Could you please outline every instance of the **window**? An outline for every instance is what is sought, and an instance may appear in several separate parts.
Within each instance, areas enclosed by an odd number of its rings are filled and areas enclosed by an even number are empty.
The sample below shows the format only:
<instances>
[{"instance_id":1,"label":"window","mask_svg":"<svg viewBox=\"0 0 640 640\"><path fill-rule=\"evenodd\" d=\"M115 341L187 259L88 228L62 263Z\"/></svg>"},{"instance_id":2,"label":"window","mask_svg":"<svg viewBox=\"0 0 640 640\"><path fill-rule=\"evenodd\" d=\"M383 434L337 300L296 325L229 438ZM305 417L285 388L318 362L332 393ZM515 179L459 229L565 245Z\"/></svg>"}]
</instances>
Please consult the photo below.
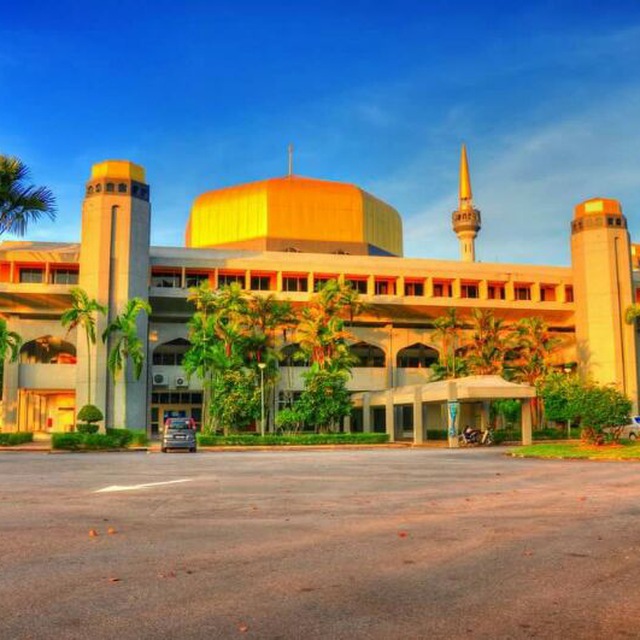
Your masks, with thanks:
<instances>
[{"instance_id":1,"label":"window","mask_svg":"<svg viewBox=\"0 0 640 640\"><path fill-rule=\"evenodd\" d=\"M478 283L461 283L461 297L466 298L477 299L479 296L479 288Z\"/></svg>"},{"instance_id":2,"label":"window","mask_svg":"<svg viewBox=\"0 0 640 640\"><path fill-rule=\"evenodd\" d=\"M115 192L114 191L115 185L112 183L106 183L106 192L111 193Z\"/></svg>"},{"instance_id":3,"label":"window","mask_svg":"<svg viewBox=\"0 0 640 640\"><path fill-rule=\"evenodd\" d=\"M515 300L526 301L531 300L531 289L530 285L521 284L517 284L514 288L514 294Z\"/></svg>"},{"instance_id":4,"label":"window","mask_svg":"<svg viewBox=\"0 0 640 640\"><path fill-rule=\"evenodd\" d=\"M374 283L374 295L395 295L395 281L388 279L376 279Z\"/></svg>"},{"instance_id":5,"label":"window","mask_svg":"<svg viewBox=\"0 0 640 640\"><path fill-rule=\"evenodd\" d=\"M556 290L555 286L551 285L540 285L540 297L541 301L546 302L551 302L556 301Z\"/></svg>"},{"instance_id":6,"label":"window","mask_svg":"<svg viewBox=\"0 0 640 640\"><path fill-rule=\"evenodd\" d=\"M574 296L573 287L571 286L566 286L565 289L565 298L566 302L574 302Z\"/></svg>"},{"instance_id":7,"label":"window","mask_svg":"<svg viewBox=\"0 0 640 640\"><path fill-rule=\"evenodd\" d=\"M218 289L235 283L239 284L242 289L246 288L245 287L245 275L243 274L223 273L219 273L218 278Z\"/></svg>"},{"instance_id":8,"label":"window","mask_svg":"<svg viewBox=\"0 0 640 640\"><path fill-rule=\"evenodd\" d=\"M504 283L488 283L488 299L494 299L505 300L505 287Z\"/></svg>"},{"instance_id":9,"label":"window","mask_svg":"<svg viewBox=\"0 0 640 640\"><path fill-rule=\"evenodd\" d=\"M301 275L292 275L284 276L283 274L282 283L282 290L288 292L306 292L308 289L308 280L307 276Z\"/></svg>"},{"instance_id":10,"label":"window","mask_svg":"<svg viewBox=\"0 0 640 640\"><path fill-rule=\"evenodd\" d=\"M185 284L186 288L191 288L200 286L202 283L207 282L209 278L208 274L200 273L187 273L185 277Z\"/></svg>"},{"instance_id":11,"label":"window","mask_svg":"<svg viewBox=\"0 0 640 640\"><path fill-rule=\"evenodd\" d=\"M157 272L152 274L151 281L151 287L168 288L181 288L181 276L179 272Z\"/></svg>"},{"instance_id":12,"label":"window","mask_svg":"<svg viewBox=\"0 0 640 640\"><path fill-rule=\"evenodd\" d=\"M152 362L154 365L177 366L182 364L184 355L191 345L188 341L182 338L178 338L174 340L157 346L154 351L152 357Z\"/></svg>"},{"instance_id":13,"label":"window","mask_svg":"<svg viewBox=\"0 0 640 640\"><path fill-rule=\"evenodd\" d=\"M124 183L119 183L118 186L118 192L121 193L126 193L127 191L127 185Z\"/></svg>"},{"instance_id":14,"label":"window","mask_svg":"<svg viewBox=\"0 0 640 640\"><path fill-rule=\"evenodd\" d=\"M250 282L250 289L256 291L268 291L272 289L272 277L269 275L251 275Z\"/></svg>"},{"instance_id":15,"label":"window","mask_svg":"<svg viewBox=\"0 0 640 640\"><path fill-rule=\"evenodd\" d=\"M349 278L345 280L345 284L351 285L352 289L360 294L367 295L368 286L367 279L359 278Z\"/></svg>"},{"instance_id":16,"label":"window","mask_svg":"<svg viewBox=\"0 0 640 640\"><path fill-rule=\"evenodd\" d=\"M397 355L397 366L400 368L427 368L438 361L438 352L434 349L421 343L416 343L399 351Z\"/></svg>"},{"instance_id":17,"label":"window","mask_svg":"<svg viewBox=\"0 0 640 640\"><path fill-rule=\"evenodd\" d=\"M51 283L56 284L70 285L77 284L78 280L79 274L77 269L56 269L51 271L50 275L50 279Z\"/></svg>"},{"instance_id":18,"label":"window","mask_svg":"<svg viewBox=\"0 0 640 640\"><path fill-rule=\"evenodd\" d=\"M424 281L419 281L405 280L404 291L404 296L424 296Z\"/></svg>"},{"instance_id":19,"label":"window","mask_svg":"<svg viewBox=\"0 0 640 640\"><path fill-rule=\"evenodd\" d=\"M96 193L100 193L102 190L102 186L99 184L98 183L95 187L95 191Z\"/></svg>"},{"instance_id":20,"label":"window","mask_svg":"<svg viewBox=\"0 0 640 640\"><path fill-rule=\"evenodd\" d=\"M19 272L19 283L42 283L44 278L44 269L40 268L21 268Z\"/></svg>"},{"instance_id":21,"label":"window","mask_svg":"<svg viewBox=\"0 0 640 640\"><path fill-rule=\"evenodd\" d=\"M317 292L327 284L331 280L336 278L333 276L314 276L314 291Z\"/></svg>"},{"instance_id":22,"label":"window","mask_svg":"<svg viewBox=\"0 0 640 640\"><path fill-rule=\"evenodd\" d=\"M433 286L433 297L452 297L452 286L450 281L434 281Z\"/></svg>"}]
</instances>

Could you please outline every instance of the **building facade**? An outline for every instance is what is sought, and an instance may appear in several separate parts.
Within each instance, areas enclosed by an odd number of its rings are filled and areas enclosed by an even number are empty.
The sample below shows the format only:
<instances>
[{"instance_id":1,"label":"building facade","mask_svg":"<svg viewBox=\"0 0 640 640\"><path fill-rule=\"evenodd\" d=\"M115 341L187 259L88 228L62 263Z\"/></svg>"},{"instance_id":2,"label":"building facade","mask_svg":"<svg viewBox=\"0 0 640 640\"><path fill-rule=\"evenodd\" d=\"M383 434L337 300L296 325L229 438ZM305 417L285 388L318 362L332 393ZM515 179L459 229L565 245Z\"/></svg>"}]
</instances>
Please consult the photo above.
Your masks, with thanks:
<instances>
[{"instance_id":1,"label":"building facade","mask_svg":"<svg viewBox=\"0 0 640 640\"><path fill-rule=\"evenodd\" d=\"M72 429L77 409L90 400L105 411L105 425L147 429L153 436L168 415L187 415L201 421L202 387L199 379L187 377L180 363L189 345L186 323L194 309L187 301L188 289L206 280L214 289L234 281L256 294L268 293L302 306L320 284L332 278L349 281L367 304L367 310L354 321L352 350L359 357L349 387L355 392L393 392L429 382L430 365L439 359L440 346L434 336L433 321L454 306L463 314L475 308L490 309L509 324L527 316L541 316L562 342L555 359L558 367L577 368L601 382L615 384L638 404L638 343L635 326L624 323L624 310L639 298L640 284L636 255L619 202L599 197L577 205L570 226L572 265L567 267L475 262L475 241L481 225L480 211L474 207L466 151L463 147L460 168L460 203L452 215L453 230L460 240L460 260L445 261L402 257L402 218L391 206L353 185L289 176L205 193L195 200L185 233L185 248L150 247L150 191L143 168L128 161L106 161L93 166L83 205L81 243L7 242L0 243L0 313L24 340L18 363L5 363L2 387L3 430L60 431ZM140 319L139 333L147 338L146 370L138 381L131 376L115 383L107 370L107 347L100 341L88 351L85 340L61 327L60 316L70 305L70 289L77 285L109 309L109 315L98 317L98 336L129 299L136 296L150 301L152 316ZM355 415L349 428L387 430L393 439L410 435L415 421L399 407L393 416L384 406L373 406ZM288 356L294 345L282 343L283 357L269 421L277 411L279 398L302 389L301 367Z\"/></svg>"}]
</instances>

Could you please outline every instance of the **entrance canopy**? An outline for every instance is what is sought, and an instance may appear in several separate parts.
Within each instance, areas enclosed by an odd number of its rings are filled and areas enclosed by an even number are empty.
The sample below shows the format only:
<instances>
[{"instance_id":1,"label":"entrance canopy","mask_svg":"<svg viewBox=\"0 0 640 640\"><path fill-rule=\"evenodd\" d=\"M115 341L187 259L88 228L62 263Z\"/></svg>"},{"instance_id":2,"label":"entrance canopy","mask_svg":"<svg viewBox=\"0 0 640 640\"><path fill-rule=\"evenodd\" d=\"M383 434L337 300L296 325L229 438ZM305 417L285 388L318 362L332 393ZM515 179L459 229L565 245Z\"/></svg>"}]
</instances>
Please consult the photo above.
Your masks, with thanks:
<instances>
[{"instance_id":1,"label":"entrance canopy","mask_svg":"<svg viewBox=\"0 0 640 640\"><path fill-rule=\"evenodd\" d=\"M363 409L364 428L368 428L370 407L384 405L386 409L386 428L391 440L395 439L394 418L394 407L413 404L414 443L424 442L423 413L423 404L437 404L444 405L448 402L481 402L487 406L489 401L497 399L517 399L522 401L522 436L523 444L531 444L531 414L530 401L537 395L534 386L509 382L496 375L472 376L429 383L392 388L380 391L360 392L352 395L353 406Z\"/></svg>"}]
</instances>

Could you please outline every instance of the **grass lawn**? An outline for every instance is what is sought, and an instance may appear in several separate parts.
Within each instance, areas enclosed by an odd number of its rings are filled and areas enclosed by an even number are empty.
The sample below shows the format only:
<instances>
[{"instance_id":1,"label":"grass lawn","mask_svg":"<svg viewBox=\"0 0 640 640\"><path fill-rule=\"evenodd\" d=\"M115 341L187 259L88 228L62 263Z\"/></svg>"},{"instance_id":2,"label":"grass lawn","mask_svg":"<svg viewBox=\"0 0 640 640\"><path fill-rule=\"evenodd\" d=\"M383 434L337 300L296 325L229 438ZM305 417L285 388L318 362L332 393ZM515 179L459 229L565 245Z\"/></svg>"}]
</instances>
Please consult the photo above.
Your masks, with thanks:
<instances>
[{"instance_id":1,"label":"grass lawn","mask_svg":"<svg viewBox=\"0 0 640 640\"><path fill-rule=\"evenodd\" d=\"M640 444L624 441L619 443L599 446L582 443L560 443L538 444L520 447L509 452L512 456L521 457L578 459L626 460L640 459Z\"/></svg>"}]
</instances>

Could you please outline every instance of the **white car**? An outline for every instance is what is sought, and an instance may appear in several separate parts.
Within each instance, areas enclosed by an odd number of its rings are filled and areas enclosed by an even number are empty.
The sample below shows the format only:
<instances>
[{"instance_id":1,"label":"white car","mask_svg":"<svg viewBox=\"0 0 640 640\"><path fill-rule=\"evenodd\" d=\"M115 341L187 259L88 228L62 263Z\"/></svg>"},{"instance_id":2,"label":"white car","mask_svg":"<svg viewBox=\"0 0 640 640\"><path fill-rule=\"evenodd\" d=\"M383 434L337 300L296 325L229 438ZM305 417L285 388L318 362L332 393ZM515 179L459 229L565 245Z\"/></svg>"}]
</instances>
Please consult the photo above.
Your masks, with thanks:
<instances>
[{"instance_id":1,"label":"white car","mask_svg":"<svg viewBox=\"0 0 640 640\"><path fill-rule=\"evenodd\" d=\"M632 416L632 422L628 424L623 427L620 433L620 438L628 439L634 441L640 437L640 416Z\"/></svg>"}]
</instances>

